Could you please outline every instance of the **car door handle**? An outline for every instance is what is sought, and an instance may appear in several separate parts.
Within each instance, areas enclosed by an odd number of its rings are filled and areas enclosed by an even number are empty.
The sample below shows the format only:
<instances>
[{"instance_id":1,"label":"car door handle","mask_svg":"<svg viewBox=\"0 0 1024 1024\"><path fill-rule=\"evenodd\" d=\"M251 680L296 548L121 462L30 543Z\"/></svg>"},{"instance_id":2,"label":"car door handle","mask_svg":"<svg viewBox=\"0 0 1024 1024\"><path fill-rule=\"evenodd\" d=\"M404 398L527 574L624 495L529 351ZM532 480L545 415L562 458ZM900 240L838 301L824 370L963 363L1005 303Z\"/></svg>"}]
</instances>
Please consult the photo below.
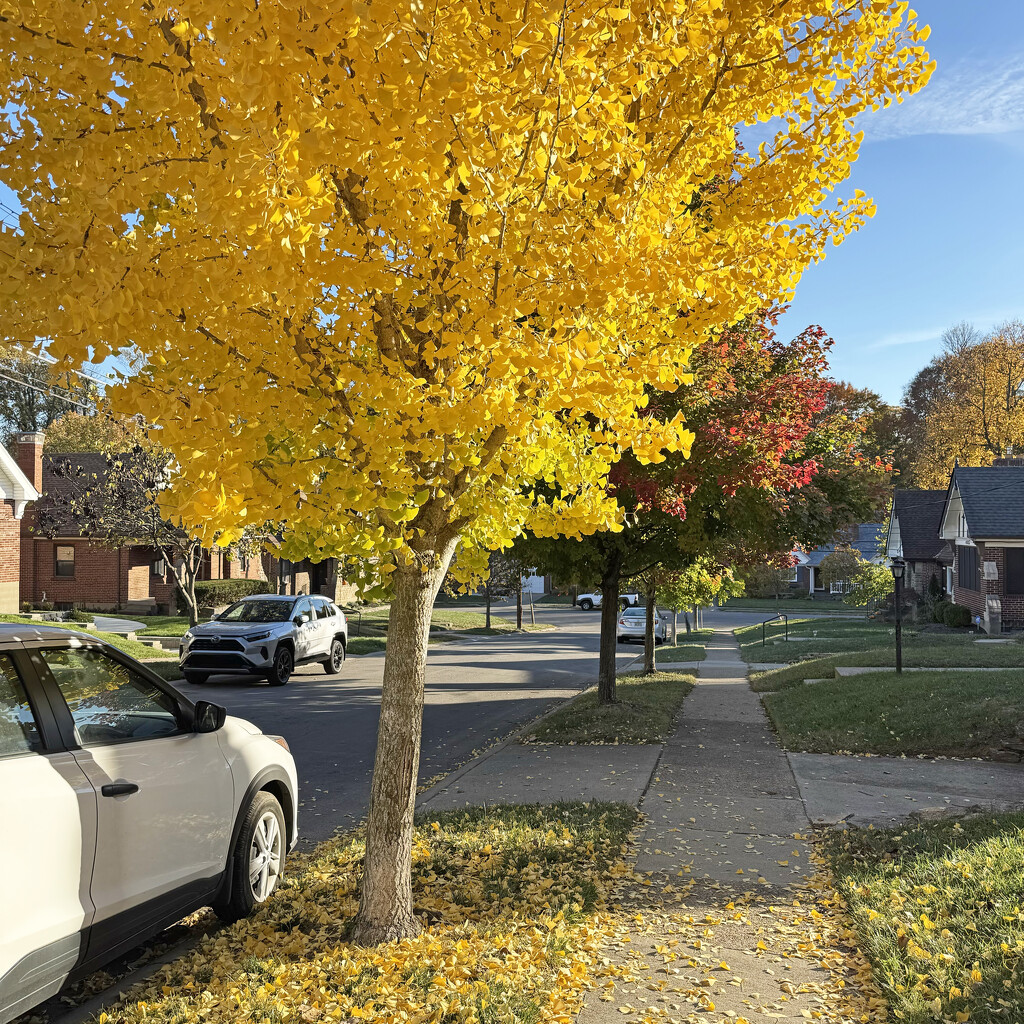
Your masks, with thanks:
<instances>
[{"instance_id":1,"label":"car door handle","mask_svg":"<svg viewBox=\"0 0 1024 1024\"><path fill-rule=\"evenodd\" d=\"M101 794L105 797L111 797L134 794L139 790L138 784L127 782L119 783L106 784L101 787Z\"/></svg>"}]
</instances>

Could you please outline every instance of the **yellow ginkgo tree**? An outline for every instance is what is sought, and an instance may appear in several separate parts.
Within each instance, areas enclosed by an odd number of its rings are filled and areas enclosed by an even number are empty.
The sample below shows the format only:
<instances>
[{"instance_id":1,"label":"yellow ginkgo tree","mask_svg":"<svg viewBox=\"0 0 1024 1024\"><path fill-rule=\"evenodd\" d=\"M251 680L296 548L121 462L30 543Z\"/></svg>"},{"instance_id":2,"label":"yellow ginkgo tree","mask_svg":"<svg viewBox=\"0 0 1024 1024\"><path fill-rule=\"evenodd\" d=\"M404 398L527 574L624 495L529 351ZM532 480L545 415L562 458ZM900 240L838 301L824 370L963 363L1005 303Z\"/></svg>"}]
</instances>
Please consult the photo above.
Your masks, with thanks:
<instances>
[{"instance_id":1,"label":"yellow ginkgo tree","mask_svg":"<svg viewBox=\"0 0 1024 1024\"><path fill-rule=\"evenodd\" d=\"M165 501L208 542L229 543L250 523L283 523L285 556L357 556L392 600L360 914L354 936L369 943L417 931L410 885L411 844L428 627L432 604L457 542L467 551L505 546L520 529L575 535L618 526L604 486L609 468L625 447L647 461L690 445L686 424L645 415L647 385L670 390L686 383L687 351L710 330L790 293L804 268L871 214L868 198L833 199L858 152L854 118L922 85L930 71L912 11L888 0L441 0L412 5L386 0L175 0L6 0L1 5L3 145L0 176L21 202L20 223L0 236L0 303L6 336L45 340L53 355L76 362L130 349L135 369L112 398L120 412L143 414L176 457L181 476Z\"/></svg>"}]
</instances>

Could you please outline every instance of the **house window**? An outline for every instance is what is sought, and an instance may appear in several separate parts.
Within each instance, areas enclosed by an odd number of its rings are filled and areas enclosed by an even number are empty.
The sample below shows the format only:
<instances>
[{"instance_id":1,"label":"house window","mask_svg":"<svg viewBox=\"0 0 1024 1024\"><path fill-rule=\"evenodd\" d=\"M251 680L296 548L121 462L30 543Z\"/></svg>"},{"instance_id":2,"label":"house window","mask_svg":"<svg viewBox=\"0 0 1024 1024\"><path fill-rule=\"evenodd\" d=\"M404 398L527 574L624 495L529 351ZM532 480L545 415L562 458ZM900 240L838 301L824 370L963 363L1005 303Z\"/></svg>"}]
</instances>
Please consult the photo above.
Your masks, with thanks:
<instances>
[{"instance_id":1,"label":"house window","mask_svg":"<svg viewBox=\"0 0 1024 1024\"><path fill-rule=\"evenodd\" d=\"M961 588L980 592L981 588L980 579L980 565L977 547L957 546L957 585Z\"/></svg>"},{"instance_id":2,"label":"house window","mask_svg":"<svg viewBox=\"0 0 1024 1024\"><path fill-rule=\"evenodd\" d=\"M1024 595L1024 548L1005 548L1005 593L1011 595Z\"/></svg>"},{"instance_id":3,"label":"house window","mask_svg":"<svg viewBox=\"0 0 1024 1024\"><path fill-rule=\"evenodd\" d=\"M60 577L75 577L75 549L73 545L55 545L55 576Z\"/></svg>"}]
</instances>

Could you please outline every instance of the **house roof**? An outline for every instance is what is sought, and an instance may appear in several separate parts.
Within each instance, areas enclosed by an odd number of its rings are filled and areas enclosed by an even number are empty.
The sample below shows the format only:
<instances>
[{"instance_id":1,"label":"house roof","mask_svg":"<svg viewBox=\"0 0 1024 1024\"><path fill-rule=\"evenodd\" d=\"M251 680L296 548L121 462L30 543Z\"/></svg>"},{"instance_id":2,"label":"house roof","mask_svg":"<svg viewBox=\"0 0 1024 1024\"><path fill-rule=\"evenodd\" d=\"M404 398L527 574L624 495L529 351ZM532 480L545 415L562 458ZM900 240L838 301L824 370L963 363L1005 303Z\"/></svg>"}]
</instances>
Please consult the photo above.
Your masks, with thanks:
<instances>
[{"instance_id":1,"label":"house roof","mask_svg":"<svg viewBox=\"0 0 1024 1024\"><path fill-rule=\"evenodd\" d=\"M939 534L946 495L946 490L895 490L893 505L893 516L898 522L903 558L911 560L935 560L945 543Z\"/></svg>"},{"instance_id":2,"label":"house roof","mask_svg":"<svg viewBox=\"0 0 1024 1024\"><path fill-rule=\"evenodd\" d=\"M30 481L4 446L0 445L0 500L11 500L14 504L15 518L21 518L26 504L31 501L36 501L40 496Z\"/></svg>"},{"instance_id":3,"label":"house roof","mask_svg":"<svg viewBox=\"0 0 1024 1024\"><path fill-rule=\"evenodd\" d=\"M946 504L955 489L960 495L969 535L972 540L1024 539L1024 466L1006 465L985 467L955 467L952 473Z\"/></svg>"},{"instance_id":4,"label":"house roof","mask_svg":"<svg viewBox=\"0 0 1024 1024\"><path fill-rule=\"evenodd\" d=\"M882 561L884 550L879 538L884 526L882 523L861 523L851 528L847 535L838 537L832 543L805 551L799 561L801 565L818 567L823 559L840 547L849 546L859 551L866 561Z\"/></svg>"}]
</instances>

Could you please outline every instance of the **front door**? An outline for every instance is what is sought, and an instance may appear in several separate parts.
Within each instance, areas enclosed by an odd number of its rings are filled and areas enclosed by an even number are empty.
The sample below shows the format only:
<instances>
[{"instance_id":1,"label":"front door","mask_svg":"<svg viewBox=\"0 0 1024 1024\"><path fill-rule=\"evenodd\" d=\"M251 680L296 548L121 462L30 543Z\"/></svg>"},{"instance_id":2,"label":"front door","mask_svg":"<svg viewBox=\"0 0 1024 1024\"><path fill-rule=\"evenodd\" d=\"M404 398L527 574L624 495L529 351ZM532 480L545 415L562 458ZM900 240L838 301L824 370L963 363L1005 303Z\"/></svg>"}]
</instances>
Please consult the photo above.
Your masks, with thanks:
<instances>
[{"instance_id":1,"label":"front door","mask_svg":"<svg viewBox=\"0 0 1024 1024\"><path fill-rule=\"evenodd\" d=\"M99 795L96 858L91 887L97 922L131 911L137 912L140 928L173 898L210 886L226 865L234 799L232 777L215 733L195 733L182 721L177 701L131 667L99 648L46 647L38 651L68 707L79 747L74 756ZM119 926L130 931L130 922Z\"/></svg>"},{"instance_id":2,"label":"front door","mask_svg":"<svg viewBox=\"0 0 1024 1024\"><path fill-rule=\"evenodd\" d=\"M96 791L71 754L65 751L46 752L39 726L39 711L49 713L44 696L33 692L34 707L28 700L26 687L10 654L0 652L0 813L5 839L0 845L0 961L0 1020L30 1007L57 991L79 959L83 932L93 921L93 907L89 892L96 835Z\"/></svg>"}]
</instances>

